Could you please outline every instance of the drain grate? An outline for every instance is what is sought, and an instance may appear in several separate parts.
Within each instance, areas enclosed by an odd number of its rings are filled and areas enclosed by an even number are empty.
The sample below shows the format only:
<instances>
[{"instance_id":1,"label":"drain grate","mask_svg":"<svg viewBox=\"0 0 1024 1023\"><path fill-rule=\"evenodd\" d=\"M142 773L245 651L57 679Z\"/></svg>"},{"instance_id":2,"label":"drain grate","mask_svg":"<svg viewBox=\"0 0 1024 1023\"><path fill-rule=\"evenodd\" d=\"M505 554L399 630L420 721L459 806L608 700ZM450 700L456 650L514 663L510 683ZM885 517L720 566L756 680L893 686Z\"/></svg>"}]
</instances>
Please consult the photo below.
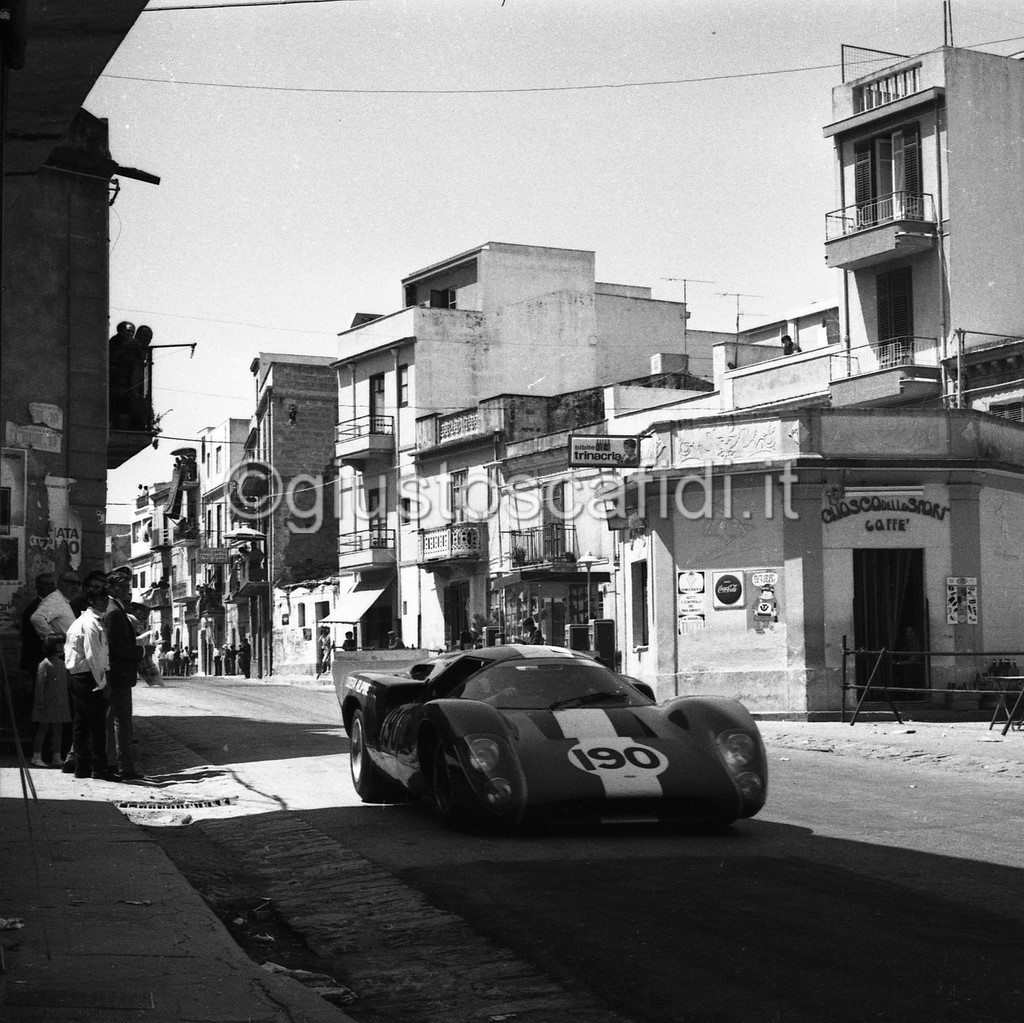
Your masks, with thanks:
<instances>
[{"instance_id":1,"label":"drain grate","mask_svg":"<svg viewBox=\"0 0 1024 1023\"><path fill-rule=\"evenodd\" d=\"M237 796L203 800L140 801L114 801L114 806L119 809L171 810L216 807L237 803Z\"/></svg>"}]
</instances>

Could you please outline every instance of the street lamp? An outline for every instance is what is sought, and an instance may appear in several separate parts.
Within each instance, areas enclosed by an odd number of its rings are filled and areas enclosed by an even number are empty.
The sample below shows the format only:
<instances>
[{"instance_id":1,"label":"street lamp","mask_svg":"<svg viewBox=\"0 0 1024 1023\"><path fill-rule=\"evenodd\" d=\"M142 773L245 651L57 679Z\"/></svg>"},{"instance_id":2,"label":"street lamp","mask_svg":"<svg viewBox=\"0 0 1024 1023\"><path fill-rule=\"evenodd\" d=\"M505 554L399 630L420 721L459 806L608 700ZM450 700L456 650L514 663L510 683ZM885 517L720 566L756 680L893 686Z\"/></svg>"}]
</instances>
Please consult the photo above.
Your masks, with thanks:
<instances>
[{"instance_id":1,"label":"street lamp","mask_svg":"<svg viewBox=\"0 0 1024 1023\"><path fill-rule=\"evenodd\" d=\"M577 564L585 567L586 573L586 601L587 617L588 623L591 619L591 572L593 565L599 560L589 551L578 559Z\"/></svg>"}]
</instances>

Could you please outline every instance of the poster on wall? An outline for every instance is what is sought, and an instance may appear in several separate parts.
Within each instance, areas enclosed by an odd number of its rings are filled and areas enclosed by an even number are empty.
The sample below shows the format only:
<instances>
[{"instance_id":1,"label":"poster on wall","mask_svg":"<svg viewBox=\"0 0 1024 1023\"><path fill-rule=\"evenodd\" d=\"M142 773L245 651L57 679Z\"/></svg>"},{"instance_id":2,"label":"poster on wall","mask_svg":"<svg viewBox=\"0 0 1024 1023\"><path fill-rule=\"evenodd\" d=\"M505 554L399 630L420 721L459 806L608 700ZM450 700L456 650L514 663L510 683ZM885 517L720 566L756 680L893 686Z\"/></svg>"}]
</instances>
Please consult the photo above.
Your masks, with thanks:
<instances>
[{"instance_id":1,"label":"poster on wall","mask_svg":"<svg viewBox=\"0 0 1024 1023\"><path fill-rule=\"evenodd\" d=\"M5 448L0 453L0 633L17 634L20 623L15 618L14 595L24 582L25 570L26 461L25 450Z\"/></svg>"},{"instance_id":2,"label":"poster on wall","mask_svg":"<svg viewBox=\"0 0 1024 1023\"><path fill-rule=\"evenodd\" d=\"M706 585L706 575L703 571L691 571L677 572L677 599L678 631L679 635L691 634L704 629L706 621L705 607Z\"/></svg>"},{"instance_id":3,"label":"poster on wall","mask_svg":"<svg viewBox=\"0 0 1024 1023\"><path fill-rule=\"evenodd\" d=\"M978 592L977 577L947 577L947 623L952 625L961 624L976 625L978 621Z\"/></svg>"},{"instance_id":4,"label":"poster on wall","mask_svg":"<svg viewBox=\"0 0 1024 1023\"><path fill-rule=\"evenodd\" d=\"M716 610L736 610L745 608L744 576L743 571L716 571L712 575L712 587L713 605Z\"/></svg>"}]
</instances>

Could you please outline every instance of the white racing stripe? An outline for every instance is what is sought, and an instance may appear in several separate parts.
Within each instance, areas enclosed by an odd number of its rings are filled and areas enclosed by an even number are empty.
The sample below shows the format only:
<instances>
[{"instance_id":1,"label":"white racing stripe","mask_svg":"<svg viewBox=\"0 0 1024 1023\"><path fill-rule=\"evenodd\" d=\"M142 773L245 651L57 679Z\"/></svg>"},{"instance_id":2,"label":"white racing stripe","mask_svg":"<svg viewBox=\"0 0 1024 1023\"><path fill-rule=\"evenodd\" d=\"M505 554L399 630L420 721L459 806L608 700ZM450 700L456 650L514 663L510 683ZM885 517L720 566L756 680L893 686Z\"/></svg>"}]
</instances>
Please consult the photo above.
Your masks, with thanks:
<instances>
[{"instance_id":1,"label":"white racing stripe","mask_svg":"<svg viewBox=\"0 0 1024 1023\"><path fill-rule=\"evenodd\" d=\"M631 737L618 735L608 713L600 709L577 709L552 712L564 737L576 743L567 753L570 763L576 768L599 778L607 798L657 796L663 793L658 776L668 768L668 759L663 753Z\"/></svg>"}]
</instances>

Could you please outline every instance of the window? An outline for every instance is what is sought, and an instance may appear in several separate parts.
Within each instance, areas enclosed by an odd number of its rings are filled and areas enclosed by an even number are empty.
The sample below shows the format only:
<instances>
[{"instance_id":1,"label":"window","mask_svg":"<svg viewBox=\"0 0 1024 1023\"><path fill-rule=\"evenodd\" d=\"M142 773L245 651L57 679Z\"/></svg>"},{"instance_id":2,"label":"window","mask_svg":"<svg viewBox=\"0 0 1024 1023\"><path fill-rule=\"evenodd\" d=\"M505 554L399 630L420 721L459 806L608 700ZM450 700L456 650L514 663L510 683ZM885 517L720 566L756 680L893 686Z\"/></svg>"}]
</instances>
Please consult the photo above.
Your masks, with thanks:
<instances>
[{"instance_id":1,"label":"window","mask_svg":"<svg viewBox=\"0 0 1024 1023\"><path fill-rule=\"evenodd\" d=\"M297 619L297 627L305 627L306 623L306 608L304 603L299 603L296 605Z\"/></svg>"},{"instance_id":2,"label":"window","mask_svg":"<svg viewBox=\"0 0 1024 1023\"><path fill-rule=\"evenodd\" d=\"M316 621L318 623L323 619L327 617L330 612L330 601L317 601L314 608Z\"/></svg>"},{"instance_id":3,"label":"window","mask_svg":"<svg viewBox=\"0 0 1024 1023\"><path fill-rule=\"evenodd\" d=\"M410 498L401 498L399 502L399 519L402 525L407 525L411 524L413 518L412 513L412 503Z\"/></svg>"},{"instance_id":4,"label":"window","mask_svg":"<svg viewBox=\"0 0 1024 1023\"><path fill-rule=\"evenodd\" d=\"M1019 399L1013 402L997 404L991 404L988 409L989 414L1015 422L1024 422L1024 400Z\"/></svg>"},{"instance_id":5,"label":"window","mask_svg":"<svg viewBox=\"0 0 1024 1023\"><path fill-rule=\"evenodd\" d=\"M924 219L925 213L921 169L919 129L915 123L855 144L855 201L857 208L857 227L865 227L900 219Z\"/></svg>"},{"instance_id":6,"label":"window","mask_svg":"<svg viewBox=\"0 0 1024 1023\"><path fill-rule=\"evenodd\" d=\"M9 535L11 530L11 506L12 488L8 487L0 487L0 535Z\"/></svg>"},{"instance_id":7,"label":"window","mask_svg":"<svg viewBox=\"0 0 1024 1023\"><path fill-rule=\"evenodd\" d=\"M400 407L407 407L409 402L409 368L407 364L398 365L397 374L397 405Z\"/></svg>"},{"instance_id":8,"label":"window","mask_svg":"<svg viewBox=\"0 0 1024 1023\"><path fill-rule=\"evenodd\" d=\"M457 470L450 473L449 492L449 505L452 522L460 522L466 519L468 507L468 470Z\"/></svg>"},{"instance_id":9,"label":"window","mask_svg":"<svg viewBox=\"0 0 1024 1023\"><path fill-rule=\"evenodd\" d=\"M377 417L383 415L386 406L385 399L385 373L372 375L369 379L369 412L371 419L371 432L377 432L373 421Z\"/></svg>"},{"instance_id":10,"label":"window","mask_svg":"<svg viewBox=\"0 0 1024 1023\"><path fill-rule=\"evenodd\" d=\"M646 560L633 563L631 567L632 597L632 627L633 641L634 645L647 646L649 641L648 594L648 564Z\"/></svg>"},{"instance_id":11,"label":"window","mask_svg":"<svg viewBox=\"0 0 1024 1023\"><path fill-rule=\"evenodd\" d=\"M214 467L214 473L219 475L222 471L222 446L218 445L215 450Z\"/></svg>"},{"instance_id":12,"label":"window","mask_svg":"<svg viewBox=\"0 0 1024 1023\"><path fill-rule=\"evenodd\" d=\"M430 292L430 307L434 308L451 309L456 309L456 291L453 289L442 289L438 290L432 289Z\"/></svg>"},{"instance_id":13,"label":"window","mask_svg":"<svg viewBox=\"0 0 1024 1023\"><path fill-rule=\"evenodd\" d=\"M876 276L878 330L877 339L879 343L897 339L912 344L914 331L913 320L912 272L910 267L902 267Z\"/></svg>"}]
</instances>

